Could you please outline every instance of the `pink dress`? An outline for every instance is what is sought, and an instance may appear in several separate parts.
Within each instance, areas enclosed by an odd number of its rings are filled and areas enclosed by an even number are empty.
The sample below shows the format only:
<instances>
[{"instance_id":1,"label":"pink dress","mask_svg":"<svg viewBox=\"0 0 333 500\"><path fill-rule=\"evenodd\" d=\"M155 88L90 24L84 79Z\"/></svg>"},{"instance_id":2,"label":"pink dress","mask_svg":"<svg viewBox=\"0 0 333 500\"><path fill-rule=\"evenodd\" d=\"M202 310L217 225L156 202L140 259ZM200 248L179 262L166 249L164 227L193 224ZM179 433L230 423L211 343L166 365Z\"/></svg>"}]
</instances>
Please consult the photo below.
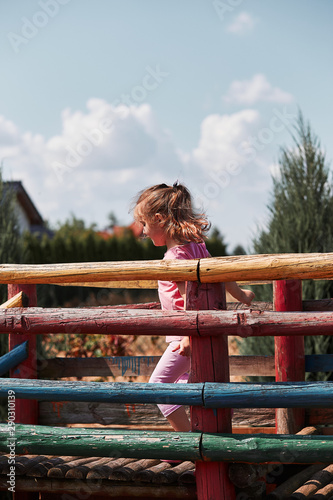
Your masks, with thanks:
<instances>
[{"instance_id":1,"label":"pink dress","mask_svg":"<svg viewBox=\"0 0 333 500\"><path fill-rule=\"evenodd\" d=\"M150 383L185 383L188 381L190 368L190 358L188 357L179 355L179 350L172 352L177 346L183 337L167 336L166 341L169 345L161 358L149 380ZM159 281L158 286L158 291L161 304L162 310L184 310L184 301L180 293L176 282L170 281ZM173 247L166 252L164 256L164 260L179 259L184 259L188 260L193 259L211 257L204 242L200 243L191 242L187 244ZM162 404L158 405L165 418L181 406L179 405L171 405Z\"/></svg>"}]
</instances>

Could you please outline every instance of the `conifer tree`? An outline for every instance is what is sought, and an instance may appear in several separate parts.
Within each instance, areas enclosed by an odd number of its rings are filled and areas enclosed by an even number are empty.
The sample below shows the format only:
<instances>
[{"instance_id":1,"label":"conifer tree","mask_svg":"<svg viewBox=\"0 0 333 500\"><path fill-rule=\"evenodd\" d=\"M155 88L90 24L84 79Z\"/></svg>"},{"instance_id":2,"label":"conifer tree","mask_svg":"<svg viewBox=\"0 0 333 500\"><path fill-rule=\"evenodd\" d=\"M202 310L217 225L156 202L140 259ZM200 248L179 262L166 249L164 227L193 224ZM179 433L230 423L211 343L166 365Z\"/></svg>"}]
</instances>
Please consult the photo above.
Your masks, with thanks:
<instances>
[{"instance_id":1,"label":"conifer tree","mask_svg":"<svg viewBox=\"0 0 333 500\"><path fill-rule=\"evenodd\" d=\"M2 164L0 167L0 263L19 263L20 259L20 237L17 219L15 212L15 194L8 184L4 183L2 177ZM6 300L6 287L2 286L0 290L0 303Z\"/></svg>"},{"instance_id":2,"label":"conifer tree","mask_svg":"<svg viewBox=\"0 0 333 500\"><path fill-rule=\"evenodd\" d=\"M294 146L290 149L283 147L280 152L279 165L279 174L273 178L273 187L272 200L268 207L270 215L266 229L262 230L254 241L254 253L262 254L267 253L300 253L333 252L333 205L332 182L328 164L318 138L311 129L310 124L305 124L301 111L295 125ZM308 280L303 282L303 299L316 299L332 297L333 285L332 281L316 281ZM333 339L329 337L307 337L305 341L306 353L333 353ZM253 338L244 344L244 349L258 352L258 343ZM267 287L263 293L258 286L255 291L258 298L262 300L272 300L272 296L267 297ZM268 349L268 342L272 353L272 342L267 341L264 346L261 338L260 343L263 349Z\"/></svg>"}]
</instances>

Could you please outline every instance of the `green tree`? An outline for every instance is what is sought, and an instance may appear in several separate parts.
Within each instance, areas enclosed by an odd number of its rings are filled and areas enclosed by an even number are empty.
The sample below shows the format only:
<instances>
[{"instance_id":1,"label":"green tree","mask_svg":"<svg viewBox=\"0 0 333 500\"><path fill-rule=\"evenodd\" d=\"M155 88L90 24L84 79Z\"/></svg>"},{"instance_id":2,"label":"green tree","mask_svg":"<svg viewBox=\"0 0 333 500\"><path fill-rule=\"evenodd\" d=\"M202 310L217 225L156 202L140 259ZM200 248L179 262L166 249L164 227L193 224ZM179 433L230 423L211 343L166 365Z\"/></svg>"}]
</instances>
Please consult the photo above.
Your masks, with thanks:
<instances>
[{"instance_id":1,"label":"green tree","mask_svg":"<svg viewBox=\"0 0 333 500\"><path fill-rule=\"evenodd\" d=\"M223 237L219 230L217 228L213 228L209 236L206 241L206 245L208 250L212 256L212 257L223 256L227 255L227 246L224 241Z\"/></svg>"},{"instance_id":2,"label":"green tree","mask_svg":"<svg viewBox=\"0 0 333 500\"><path fill-rule=\"evenodd\" d=\"M20 236L17 218L15 210L15 206L16 194L11 188L10 184L3 181L2 174L2 164L0 167L0 263L16 263L20 262L21 253ZM6 285L0 285L0 303L6 300Z\"/></svg>"},{"instance_id":3,"label":"green tree","mask_svg":"<svg viewBox=\"0 0 333 500\"><path fill-rule=\"evenodd\" d=\"M20 260L20 237L17 217L15 211L15 204L16 194L11 188L9 183L5 183L2 178L2 165L0 168L0 263L18 263Z\"/></svg>"},{"instance_id":4,"label":"green tree","mask_svg":"<svg viewBox=\"0 0 333 500\"><path fill-rule=\"evenodd\" d=\"M281 148L279 160L279 174L273 178L273 187L272 200L268 207L269 211L269 217L267 228L261 231L253 243L254 253L298 253L331 252L333 248L333 207L332 182L328 164L318 138L312 130L309 123L306 124L300 111L293 136L293 147L289 149L285 147ZM331 281L318 281L308 280L303 282L303 299L316 299L332 297L333 286ZM305 341L306 353L333 353L333 337L307 337ZM256 296L262 300L272 300L272 287L256 287ZM258 352L258 343L253 338L243 344L248 353L252 350ZM262 338L259 345L272 352L272 343L267 339L264 347Z\"/></svg>"}]
</instances>

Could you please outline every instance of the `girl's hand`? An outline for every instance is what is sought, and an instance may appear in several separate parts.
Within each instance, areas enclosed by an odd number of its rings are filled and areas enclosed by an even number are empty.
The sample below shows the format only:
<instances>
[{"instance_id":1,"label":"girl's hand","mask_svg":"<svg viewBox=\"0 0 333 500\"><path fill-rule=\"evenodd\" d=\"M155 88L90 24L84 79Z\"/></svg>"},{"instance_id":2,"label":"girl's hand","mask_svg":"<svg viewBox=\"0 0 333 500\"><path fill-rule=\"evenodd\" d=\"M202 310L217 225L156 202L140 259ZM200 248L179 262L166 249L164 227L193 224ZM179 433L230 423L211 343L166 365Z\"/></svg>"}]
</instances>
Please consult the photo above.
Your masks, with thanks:
<instances>
[{"instance_id":1,"label":"girl's hand","mask_svg":"<svg viewBox=\"0 0 333 500\"><path fill-rule=\"evenodd\" d=\"M191 352L190 347L190 341L189 337L184 337L181 341L172 351L173 352L177 351L179 348L179 354L183 356L189 357Z\"/></svg>"},{"instance_id":2,"label":"girl's hand","mask_svg":"<svg viewBox=\"0 0 333 500\"><path fill-rule=\"evenodd\" d=\"M244 293L244 297L242 301L242 302L247 305L250 306L253 299L254 299L255 295L253 291L245 289L242 289L243 295Z\"/></svg>"}]
</instances>

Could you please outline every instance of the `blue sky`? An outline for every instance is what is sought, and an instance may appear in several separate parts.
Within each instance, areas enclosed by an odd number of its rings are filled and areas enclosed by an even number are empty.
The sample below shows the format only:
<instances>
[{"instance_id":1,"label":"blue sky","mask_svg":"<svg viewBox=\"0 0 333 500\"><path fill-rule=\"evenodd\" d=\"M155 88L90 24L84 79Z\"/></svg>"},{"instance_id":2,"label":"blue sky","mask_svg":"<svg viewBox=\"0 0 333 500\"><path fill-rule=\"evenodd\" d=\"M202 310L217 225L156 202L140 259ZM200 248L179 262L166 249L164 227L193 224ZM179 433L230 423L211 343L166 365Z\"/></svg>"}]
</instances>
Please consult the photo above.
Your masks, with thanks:
<instances>
[{"instance_id":1,"label":"blue sky","mask_svg":"<svg viewBox=\"0 0 333 500\"><path fill-rule=\"evenodd\" d=\"M333 40L332 18L333 5L330 0L99 0L15 0L2 0L0 7L1 66L0 153L5 179L21 180L44 218L52 224L64 220L72 213L103 228L107 223L107 214L113 211L122 224L132 221L128 209L132 198L140 189L157 182L173 183L176 179L187 184L193 193L197 204L205 208L213 225L220 229L231 249L240 242L250 251L252 238L259 226L265 223L270 195L272 173L276 172L280 145L291 145L290 135L299 107L320 139L330 161L333 156L332 138L333 86L332 56Z\"/></svg>"}]
</instances>

